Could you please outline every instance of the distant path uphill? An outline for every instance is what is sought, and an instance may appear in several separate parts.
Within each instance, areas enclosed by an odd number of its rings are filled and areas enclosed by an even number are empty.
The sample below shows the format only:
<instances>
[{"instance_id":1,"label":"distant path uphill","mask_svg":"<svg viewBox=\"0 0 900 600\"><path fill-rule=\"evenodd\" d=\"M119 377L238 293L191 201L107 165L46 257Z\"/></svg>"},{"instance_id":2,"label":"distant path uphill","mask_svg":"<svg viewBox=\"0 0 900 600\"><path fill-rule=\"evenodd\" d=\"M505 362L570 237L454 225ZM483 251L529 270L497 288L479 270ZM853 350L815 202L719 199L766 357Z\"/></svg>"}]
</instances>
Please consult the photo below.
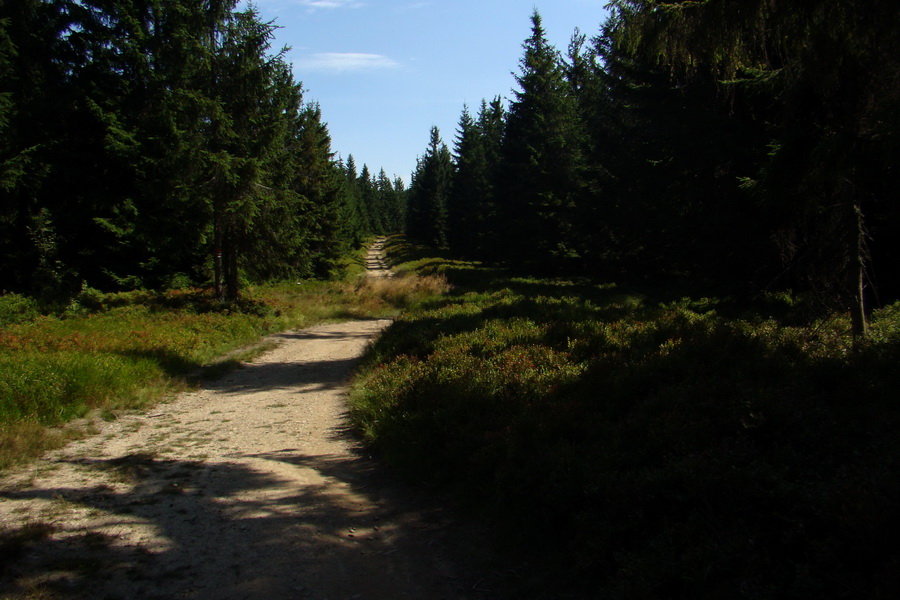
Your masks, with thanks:
<instances>
[{"instance_id":1,"label":"distant path uphill","mask_svg":"<svg viewBox=\"0 0 900 600\"><path fill-rule=\"evenodd\" d=\"M384 246L387 239L383 237L378 237L368 251L366 261L367 275L374 277L383 277L392 275L385 260L384 253Z\"/></svg>"},{"instance_id":2,"label":"distant path uphill","mask_svg":"<svg viewBox=\"0 0 900 600\"><path fill-rule=\"evenodd\" d=\"M340 323L275 335L280 346L241 369L144 414L134 414L100 425L98 433L51 454L29 467L5 474L0 481L0 597L60 598L331 599L495 598L484 582L483 534L434 502L391 479L378 464L366 457L346 425L345 384L366 344L389 323L381 320ZM372 262L382 264L377 244Z\"/></svg>"}]
</instances>

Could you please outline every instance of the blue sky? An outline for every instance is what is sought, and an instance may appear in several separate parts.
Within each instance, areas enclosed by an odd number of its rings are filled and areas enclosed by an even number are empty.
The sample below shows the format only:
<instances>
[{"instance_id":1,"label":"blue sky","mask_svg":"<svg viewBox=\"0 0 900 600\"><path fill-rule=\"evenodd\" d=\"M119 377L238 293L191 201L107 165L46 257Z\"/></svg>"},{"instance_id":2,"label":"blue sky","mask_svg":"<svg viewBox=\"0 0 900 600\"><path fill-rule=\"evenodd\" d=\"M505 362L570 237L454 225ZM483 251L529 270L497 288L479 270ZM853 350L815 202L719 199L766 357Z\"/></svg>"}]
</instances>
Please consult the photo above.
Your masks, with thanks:
<instances>
[{"instance_id":1,"label":"blue sky","mask_svg":"<svg viewBox=\"0 0 900 600\"><path fill-rule=\"evenodd\" d=\"M274 20L278 28L275 47L292 46L287 58L294 66L295 77L304 84L306 101L319 102L332 137L332 149L344 158L352 153L359 169L365 162L375 175L382 166L390 177L400 176L408 184L418 156L425 152L431 125L439 126L443 139L452 149L457 125L464 103L476 114L482 99L511 96L524 40L530 35L530 17L534 7L540 11L548 38L560 50L565 50L575 28L595 36L605 18L603 0L258 0L254 2L264 21Z\"/></svg>"}]
</instances>

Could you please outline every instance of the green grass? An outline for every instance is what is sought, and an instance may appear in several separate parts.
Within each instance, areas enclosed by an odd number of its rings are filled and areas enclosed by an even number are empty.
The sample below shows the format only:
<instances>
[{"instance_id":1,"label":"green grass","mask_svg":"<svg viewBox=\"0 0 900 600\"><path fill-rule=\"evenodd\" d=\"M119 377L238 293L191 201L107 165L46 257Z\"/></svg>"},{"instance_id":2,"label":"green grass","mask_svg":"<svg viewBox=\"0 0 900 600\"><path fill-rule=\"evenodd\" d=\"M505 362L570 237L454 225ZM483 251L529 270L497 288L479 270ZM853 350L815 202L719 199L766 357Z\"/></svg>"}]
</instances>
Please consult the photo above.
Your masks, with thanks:
<instances>
[{"instance_id":1,"label":"green grass","mask_svg":"<svg viewBox=\"0 0 900 600\"><path fill-rule=\"evenodd\" d=\"M888 598L900 594L900 555L893 536L900 528L900 414L896 400L900 382L900 304L876 312L872 342L854 350L844 316L800 324L789 296L765 298L752 305L707 298L662 303L639 293L593 282L543 280L480 272L478 265L414 255L414 249L400 248L420 269L443 274L454 287L451 292L401 316L375 345L351 395L352 417L368 442L413 479L453 490L471 507L489 516L506 542L528 564L515 597L694 598Z\"/></svg>"},{"instance_id":2,"label":"green grass","mask_svg":"<svg viewBox=\"0 0 900 600\"><path fill-rule=\"evenodd\" d=\"M88 290L57 314L41 315L34 302L17 295L0 296L0 421L0 468L33 456L68 439L61 425L95 412L108 418L117 410L142 408L188 387L197 377L218 375L265 348L257 343L263 335L328 321L393 316L403 307L416 305L435 284L434 278L400 277L373 284L361 279L362 259L358 259L345 280L329 282L313 281L257 286L246 289L240 303L222 303L203 290L109 294Z\"/></svg>"}]
</instances>

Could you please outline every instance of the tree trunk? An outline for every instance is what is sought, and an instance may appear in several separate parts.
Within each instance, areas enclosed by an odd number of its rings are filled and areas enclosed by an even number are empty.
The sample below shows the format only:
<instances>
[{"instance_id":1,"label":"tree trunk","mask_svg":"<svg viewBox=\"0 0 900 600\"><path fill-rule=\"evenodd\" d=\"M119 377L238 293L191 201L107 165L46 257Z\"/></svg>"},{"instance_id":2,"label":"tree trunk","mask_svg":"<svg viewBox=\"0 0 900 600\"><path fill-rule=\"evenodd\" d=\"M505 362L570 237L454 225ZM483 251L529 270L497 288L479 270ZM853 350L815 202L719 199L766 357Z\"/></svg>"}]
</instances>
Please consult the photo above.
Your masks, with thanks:
<instances>
[{"instance_id":1,"label":"tree trunk","mask_svg":"<svg viewBox=\"0 0 900 600\"><path fill-rule=\"evenodd\" d=\"M856 220L856 242L854 300L851 310L851 320L852 332L855 344L859 344L868 337L868 325L865 287L866 289L866 264L867 260L866 245L866 238L863 214L859 203L854 203L854 209Z\"/></svg>"},{"instance_id":2,"label":"tree trunk","mask_svg":"<svg viewBox=\"0 0 900 600\"><path fill-rule=\"evenodd\" d=\"M224 261L225 295L227 300L234 301L238 299L239 293L239 281L237 259L237 249L230 235L225 241L223 257Z\"/></svg>"},{"instance_id":3,"label":"tree trunk","mask_svg":"<svg viewBox=\"0 0 900 600\"><path fill-rule=\"evenodd\" d=\"M216 299L224 299L223 279L222 244L221 208L219 201L214 201L214 282Z\"/></svg>"}]
</instances>

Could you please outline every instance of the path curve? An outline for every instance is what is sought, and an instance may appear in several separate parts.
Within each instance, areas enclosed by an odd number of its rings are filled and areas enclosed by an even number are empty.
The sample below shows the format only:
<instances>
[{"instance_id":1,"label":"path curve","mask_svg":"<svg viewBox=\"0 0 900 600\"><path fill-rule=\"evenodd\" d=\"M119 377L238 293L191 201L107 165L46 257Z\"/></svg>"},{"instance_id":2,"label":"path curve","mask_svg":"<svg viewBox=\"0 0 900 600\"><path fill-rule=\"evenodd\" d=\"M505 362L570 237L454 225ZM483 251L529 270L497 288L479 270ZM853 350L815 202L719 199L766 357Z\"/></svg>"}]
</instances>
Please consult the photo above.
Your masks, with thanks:
<instances>
[{"instance_id":1,"label":"path curve","mask_svg":"<svg viewBox=\"0 0 900 600\"><path fill-rule=\"evenodd\" d=\"M297 599L491 598L485 587L484 560L475 549L485 547L481 533L429 498L400 484L365 454L347 428L344 386L366 344L388 324L384 319L325 325L274 336L280 346L237 371L145 414L130 415L100 426L98 433L52 453L32 466L6 474L0 481L0 527L8 533L18 531L31 540L5 569L0 565L0 597L94 598Z\"/></svg>"}]
</instances>

